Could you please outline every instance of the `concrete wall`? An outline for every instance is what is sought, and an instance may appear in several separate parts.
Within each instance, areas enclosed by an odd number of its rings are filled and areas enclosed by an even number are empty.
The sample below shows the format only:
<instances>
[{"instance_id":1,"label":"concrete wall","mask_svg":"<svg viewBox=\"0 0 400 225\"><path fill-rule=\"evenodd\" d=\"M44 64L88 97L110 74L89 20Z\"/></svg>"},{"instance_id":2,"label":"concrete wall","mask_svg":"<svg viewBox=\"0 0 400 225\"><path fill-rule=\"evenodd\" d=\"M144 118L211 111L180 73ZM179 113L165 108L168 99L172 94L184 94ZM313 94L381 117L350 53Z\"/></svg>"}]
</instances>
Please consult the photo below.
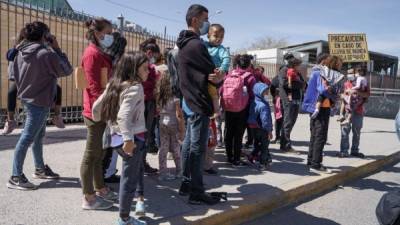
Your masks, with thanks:
<instances>
[{"instance_id":1,"label":"concrete wall","mask_svg":"<svg viewBox=\"0 0 400 225\"><path fill-rule=\"evenodd\" d=\"M366 110L366 116L373 117L381 118L394 119L399 110L400 102L400 95L391 95L381 96L383 95L378 96L372 95L365 106Z\"/></svg>"}]
</instances>

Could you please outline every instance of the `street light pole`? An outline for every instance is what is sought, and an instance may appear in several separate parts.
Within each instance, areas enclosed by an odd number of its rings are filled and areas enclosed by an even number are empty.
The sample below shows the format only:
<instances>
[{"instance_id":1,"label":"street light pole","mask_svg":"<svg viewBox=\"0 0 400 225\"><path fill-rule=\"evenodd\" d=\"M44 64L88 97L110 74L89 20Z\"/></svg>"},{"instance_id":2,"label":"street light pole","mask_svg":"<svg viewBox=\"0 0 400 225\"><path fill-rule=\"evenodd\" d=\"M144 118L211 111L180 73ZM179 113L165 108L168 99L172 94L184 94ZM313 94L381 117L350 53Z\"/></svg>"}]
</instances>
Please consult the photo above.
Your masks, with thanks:
<instances>
[{"instance_id":1,"label":"street light pole","mask_svg":"<svg viewBox=\"0 0 400 225\"><path fill-rule=\"evenodd\" d=\"M122 35L123 35L124 27L124 15L123 17L122 12L117 18L119 21L119 28L118 26L119 31L121 34Z\"/></svg>"}]
</instances>

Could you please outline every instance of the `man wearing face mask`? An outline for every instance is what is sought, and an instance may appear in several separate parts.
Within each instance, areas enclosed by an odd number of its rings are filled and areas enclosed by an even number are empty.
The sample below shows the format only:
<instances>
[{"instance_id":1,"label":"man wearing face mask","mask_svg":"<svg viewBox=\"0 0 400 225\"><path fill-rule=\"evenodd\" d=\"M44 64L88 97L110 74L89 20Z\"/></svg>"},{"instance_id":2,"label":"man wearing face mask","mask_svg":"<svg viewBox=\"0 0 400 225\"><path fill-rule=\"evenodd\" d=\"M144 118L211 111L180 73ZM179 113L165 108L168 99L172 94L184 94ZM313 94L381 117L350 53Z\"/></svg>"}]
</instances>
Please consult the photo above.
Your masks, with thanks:
<instances>
[{"instance_id":1,"label":"man wearing face mask","mask_svg":"<svg viewBox=\"0 0 400 225\"><path fill-rule=\"evenodd\" d=\"M343 124L341 126L341 141L339 157L347 157L350 146L350 141L349 139L350 131L352 132L353 138L352 136L351 156L361 158L365 158L364 154L359 152L359 148L361 131L363 125L364 109L364 103L361 103L356 107L354 111L345 113L351 113L351 119L349 123ZM356 79L353 73L347 76L348 81L344 84L345 88L345 92L349 92L349 94L355 94L363 98L367 98L371 95L368 87L366 91L351 90ZM365 69L359 68L358 67L357 72L360 73L365 73Z\"/></svg>"},{"instance_id":2,"label":"man wearing face mask","mask_svg":"<svg viewBox=\"0 0 400 225\"><path fill-rule=\"evenodd\" d=\"M213 107L212 100L208 92L208 81L217 84L222 81L223 75L219 73L214 74L215 66L200 36L207 34L209 29L208 14L208 10L204 6L195 4L189 7L186 16L186 21L188 26L188 30L183 30L180 34L177 43L179 50L178 57L179 65L178 69L180 77L180 86L186 107L184 107L187 117L188 115L186 136L182 148L182 161L183 177L182 184L179 191L180 195L189 195L189 204L214 204L218 202L218 199L212 197L204 191L202 172L203 172L204 155L207 148L209 118L213 113Z\"/></svg>"}]
</instances>

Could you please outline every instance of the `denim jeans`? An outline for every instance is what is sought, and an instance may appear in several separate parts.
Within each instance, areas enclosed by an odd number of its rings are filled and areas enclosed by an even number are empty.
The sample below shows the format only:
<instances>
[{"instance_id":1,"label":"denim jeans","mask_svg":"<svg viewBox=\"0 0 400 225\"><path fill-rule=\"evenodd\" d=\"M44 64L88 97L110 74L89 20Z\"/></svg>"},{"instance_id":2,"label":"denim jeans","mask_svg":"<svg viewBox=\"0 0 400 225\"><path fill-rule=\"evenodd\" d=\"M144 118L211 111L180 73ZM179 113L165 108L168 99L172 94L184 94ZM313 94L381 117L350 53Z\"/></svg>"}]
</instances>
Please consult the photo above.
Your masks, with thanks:
<instances>
[{"instance_id":1,"label":"denim jeans","mask_svg":"<svg viewBox=\"0 0 400 225\"><path fill-rule=\"evenodd\" d=\"M343 153L348 153L348 152L350 145L349 141L350 142L349 138L350 132L351 131L353 135L352 140L351 154L352 153L359 153L359 148L361 131L363 124L363 115L360 115L356 113L352 113L351 121L349 124L343 125L341 127L341 140L340 151Z\"/></svg>"},{"instance_id":2,"label":"denim jeans","mask_svg":"<svg viewBox=\"0 0 400 225\"><path fill-rule=\"evenodd\" d=\"M44 169L45 165L43 159L43 137L45 136L46 128L46 122L49 112L49 107L36 106L28 103L24 103L24 109L26 113L26 119L24 129L16 146L16 149L14 154L13 169L12 176L19 176L23 174L23 166L27 151L32 143L32 148L35 167L39 169Z\"/></svg>"},{"instance_id":3,"label":"denim jeans","mask_svg":"<svg viewBox=\"0 0 400 225\"><path fill-rule=\"evenodd\" d=\"M181 160L182 166L183 183L189 184L192 194L198 194L204 192L203 181L203 168L205 153L207 149L208 138L209 118L208 116L195 113L187 119L186 133L182 148Z\"/></svg>"},{"instance_id":4,"label":"denim jeans","mask_svg":"<svg viewBox=\"0 0 400 225\"><path fill-rule=\"evenodd\" d=\"M120 206L119 211L121 217L128 217L130 212L133 199L138 190L140 183L143 182L142 169L143 171L143 159L144 149L145 143L135 138L136 149L135 149L131 158L127 160L123 160L121 176L119 194L119 200Z\"/></svg>"}]
</instances>

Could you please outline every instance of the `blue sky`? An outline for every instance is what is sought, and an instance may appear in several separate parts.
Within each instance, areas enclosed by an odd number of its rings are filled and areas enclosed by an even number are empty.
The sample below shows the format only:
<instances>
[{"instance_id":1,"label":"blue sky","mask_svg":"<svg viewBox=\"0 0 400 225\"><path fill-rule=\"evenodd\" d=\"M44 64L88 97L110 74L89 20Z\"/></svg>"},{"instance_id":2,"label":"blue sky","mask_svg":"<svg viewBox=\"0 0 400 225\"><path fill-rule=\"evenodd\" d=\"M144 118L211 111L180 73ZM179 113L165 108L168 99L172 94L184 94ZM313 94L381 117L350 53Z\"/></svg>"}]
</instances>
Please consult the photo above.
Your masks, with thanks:
<instances>
[{"instance_id":1,"label":"blue sky","mask_svg":"<svg viewBox=\"0 0 400 225\"><path fill-rule=\"evenodd\" d=\"M166 25L168 34L177 35L181 29L186 28L185 19L186 10L192 3L200 3L207 7L211 15L218 10L223 10L221 14L211 16L210 22L221 23L226 29L224 45L230 47L234 50L245 46L260 37L267 36L278 38L286 38L290 44L295 44L322 39L327 40L328 33L354 33L361 32L367 34L369 50L400 56L400 0L334 0L327 1L319 0L288 0L284 1L272 0L204 0L200 1L182 0L141 1L135 0L110 0L112 1L178 21L183 21L179 23L161 19L133 11L124 7L117 6L105 0L68 0L76 11L84 11L92 15L101 16L114 20L121 13L129 20L154 31L162 32Z\"/></svg>"}]
</instances>

